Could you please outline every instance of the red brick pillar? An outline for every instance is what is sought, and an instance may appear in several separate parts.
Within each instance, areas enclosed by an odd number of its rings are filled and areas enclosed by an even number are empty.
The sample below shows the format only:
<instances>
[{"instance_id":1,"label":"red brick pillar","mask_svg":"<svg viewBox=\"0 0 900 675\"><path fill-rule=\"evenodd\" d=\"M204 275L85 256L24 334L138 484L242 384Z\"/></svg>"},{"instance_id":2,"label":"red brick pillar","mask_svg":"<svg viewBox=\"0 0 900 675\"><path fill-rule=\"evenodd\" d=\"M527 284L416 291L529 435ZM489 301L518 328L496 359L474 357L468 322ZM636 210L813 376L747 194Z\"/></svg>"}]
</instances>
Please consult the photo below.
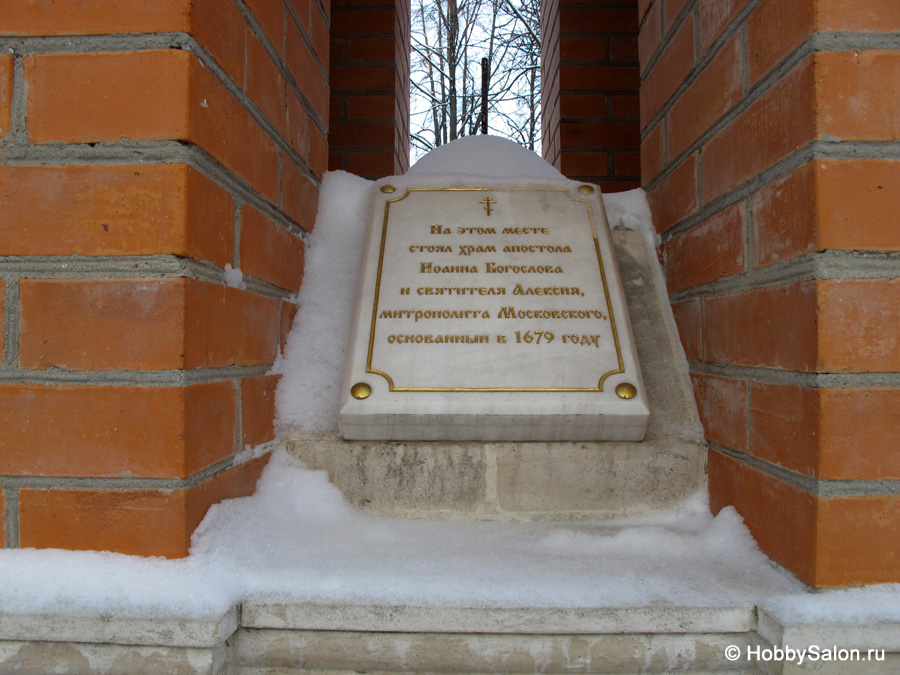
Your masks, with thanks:
<instances>
[{"instance_id":1,"label":"red brick pillar","mask_svg":"<svg viewBox=\"0 0 900 675\"><path fill-rule=\"evenodd\" d=\"M4 335L0 379L0 536L6 547L97 549L144 555L185 556L193 531L214 502L251 493L266 458L246 460L246 450L272 440L274 377L268 374L296 309L290 300L302 281L303 234L312 227L320 178L326 164L328 16L316 1L228 0L104 1L88 3L13 3L0 13L0 33L13 51L0 57L0 304ZM228 265L243 270L241 287L224 272Z\"/></svg>"},{"instance_id":2,"label":"red brick pillar","mask_svg":"<svg viewBox=\"0 0 900 675\"><path fill-rule=\"evenodd\" d=\"M367 0L334 0L331 39L331 124L329 166L330 170L345 170L369 179L402 173L409 168L410 28L411 14L409 0L388 0L371 2Z\"/></svg>"},{"instance_id":3,"label":"red brick pillar","mask_svg":"<svg viewBox=\"0 0 900 675\"><path fill-rule=\"evenodd\" d=\"M542 0L542 137L544 158L569 178L598 184L605 193L631 189L640 186L640 129L638 119L639 68L638 63L638 17L637 0L596 0L592 2L579 2L572 0Z\"/></svg>"},{"instance_id":4,"label":"red brick pillar","mask_svg":"<svg viewBox=\"0 0 900 675\"><path fill-rule=\"evenodd\" d=\"M643 179L663 243L668 285L688 358L709 446L709 476L712 507L737 506L763 550L809 584L823 586L900 581L900 455L897 451L900 368L900 297L897 252L900 248L900 202L896 189L900 176L900 50L900 13L886 0L641 0L641 106Z\"/></svg>"}]
</instances>

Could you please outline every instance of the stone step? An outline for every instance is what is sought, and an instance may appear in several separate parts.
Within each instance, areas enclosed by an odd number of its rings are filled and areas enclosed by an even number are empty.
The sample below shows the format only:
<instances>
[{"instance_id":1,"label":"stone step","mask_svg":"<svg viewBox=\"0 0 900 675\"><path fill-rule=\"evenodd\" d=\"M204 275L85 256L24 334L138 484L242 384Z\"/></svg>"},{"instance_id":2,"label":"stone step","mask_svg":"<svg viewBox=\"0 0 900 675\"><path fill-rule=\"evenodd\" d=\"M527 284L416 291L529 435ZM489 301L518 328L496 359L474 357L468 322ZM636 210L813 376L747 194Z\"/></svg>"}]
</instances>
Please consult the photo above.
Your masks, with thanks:
<instances>
[{"instance_id":1,"label":"stone step","mask_svg":"<svg viewBox=\"0 0 900 675\"><path fill-rule=\"evenodd\" d=\"M290 668L246 667L239 667L229 675L294 675L305 672L313 672L317 675L358 675L363 672L367 675L394 675L395 671L370 671L344 670L312 671ZM755 668L748 669L712 670L698 670L694 669L670 671L640 670L631 670L615 671L611 675L634 675L634 673L653 673L658 672L673 673L686 673L690 675L760 675L761 671ZM430 673L420 673L416 675L463 675L459 673L450 673L443 671L434 671ZM464 675L496 675L492 672L484 672L482 673L467 673ZM568 672L578 673L587 672L582 670L573 670ZM594 672L608 672L606 671L590 671Z\"/></svg>"},{"instance_id":2,"label":"stone step","mask_svg":"<svg viewBox=\"0 0 900 675\"><path fill-rule=\"evenodd\" d=\"M757 673L748 659L728 660L725 647L737 646L743 654L758 641L754 607L675 608L671 607L607 608L519 608L403 607L297 604L250 602L243 606L242 627L233 640L234 662L240 675L312 672L319 674L352 672L476 673Z\"/></svg>"},{"instance_id":3,"label":"stone step","mask_svg":"<svg viewBox=\"0 0 900 675\"><path fill-rule=\"evenodd\" d=\"M900 672L900 623L890 615L864 622L848 622L837 614L811 623L809 617L782 606L679 607L656 605L641 607L499 608L293 603L248 601L217 616L202 618L47 613L17 614L0 612L0 673L40 674L60 671L75 675L165 675L172 673L203 675L257 675L383 673L451 674L510 673L657 673L801 675L888 675ZM785 659L784 649L808 649L812 647L859 651L861 658ZM727 647L738 650L738 658L729 661ZM871 658L866 654L873 649L880 653Z\"/></svg>"}]
</instances>

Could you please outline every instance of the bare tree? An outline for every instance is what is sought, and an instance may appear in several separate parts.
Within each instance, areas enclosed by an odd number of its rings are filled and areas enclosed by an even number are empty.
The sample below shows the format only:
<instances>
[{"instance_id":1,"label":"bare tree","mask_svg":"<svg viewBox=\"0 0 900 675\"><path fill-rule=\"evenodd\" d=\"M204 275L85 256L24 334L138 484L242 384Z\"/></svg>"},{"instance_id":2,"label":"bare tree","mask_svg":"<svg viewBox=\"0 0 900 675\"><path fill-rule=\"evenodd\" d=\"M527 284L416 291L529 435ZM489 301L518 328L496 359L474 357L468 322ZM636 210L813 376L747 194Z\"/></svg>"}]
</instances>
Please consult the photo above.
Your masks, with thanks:
<instances>
[{"instance_id":1,"label":"bare tree","mask_svg":"<svg viewBox=\"0 0 900 675\"><path fill-rule=\"evenodd\" d=\"M423 152L463 136L478 133L482 108L481 59L487 58L489 78L487 100L489 132L509 137L533 150L538 144L540 136L540 79L539 0L419 0L413 8L412 35L412 124L411 137L414 152Z\"/></svg>"}]
</instances>

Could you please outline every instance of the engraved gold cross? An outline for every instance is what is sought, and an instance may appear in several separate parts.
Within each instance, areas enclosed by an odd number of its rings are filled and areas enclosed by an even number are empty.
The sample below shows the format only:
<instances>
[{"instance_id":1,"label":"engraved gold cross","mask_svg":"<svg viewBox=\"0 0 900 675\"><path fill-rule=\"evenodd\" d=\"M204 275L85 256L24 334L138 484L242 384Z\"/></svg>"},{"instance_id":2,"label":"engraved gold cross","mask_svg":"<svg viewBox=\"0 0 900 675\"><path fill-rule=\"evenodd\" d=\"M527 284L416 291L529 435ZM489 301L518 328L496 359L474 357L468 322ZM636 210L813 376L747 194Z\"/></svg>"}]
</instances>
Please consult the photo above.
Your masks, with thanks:
<instances>
[{"instance_id":1,"label":"engraved gold cross","mask_svg":"<svg viewBox=\"0 0 900 675\"><path fill-rule=\"evenodd\" d=\"M489 197L485 198L478 203L480 203L485 205L486 212L488 217L490 216L491 212L491 205L497 202Z\"/></svg>"}]
</instances>

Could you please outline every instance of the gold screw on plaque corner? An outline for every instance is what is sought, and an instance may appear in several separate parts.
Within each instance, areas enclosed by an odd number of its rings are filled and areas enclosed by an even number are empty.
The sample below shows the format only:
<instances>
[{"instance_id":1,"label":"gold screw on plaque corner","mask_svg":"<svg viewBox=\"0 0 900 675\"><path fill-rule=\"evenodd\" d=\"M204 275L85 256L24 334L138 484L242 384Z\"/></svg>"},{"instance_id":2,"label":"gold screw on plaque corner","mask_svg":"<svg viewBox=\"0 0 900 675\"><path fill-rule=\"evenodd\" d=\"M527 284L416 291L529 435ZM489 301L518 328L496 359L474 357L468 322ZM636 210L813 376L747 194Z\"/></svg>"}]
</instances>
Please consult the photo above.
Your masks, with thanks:
<instances>
[{"instance_id":1,"label":"gold screw on plaque corner","mask_svg":"<svg viewBox=\"0 0 900 675\"><path fill-rule=\"evenodd\" d=\"M391 193L395 192L395 188L391 185L384 185L380 188L383 193Z\"/></svg>"},{"instance_id":2,"label":"gold screw on plaque corner","mask_svg":"<svg viewBox=\"0 0 900 675\"><path fill-rule=\"evenodd\" d=\"M615 391L618 396L623 399L629 399L634 398L637 394L637 390L635 386L631 383L623 382L616 387Z\"/></svg>"},{"instance_id":3,"label":"gold screw on plaque corner","mask_svg":"<svg viewBox=\"0 0 900 675\"><path fill-rule=\"evenodd\" d=\"M360 382L353 385L350 390L353 397L360 400L368 398L372 392L371 386L368 383Z\"/></svg>"},{"instance_id":4,"label":"gold screw on plaque corner","mask_svg":"<svg viewBox=\"0 0 900 675\"><path fill-rule=\"evenodd\" d=\"M579 192L583 193L584 194L590 194L594 192L594 187L589 185L583 185L578 188Z\"/></svg>"}]
</instances>

